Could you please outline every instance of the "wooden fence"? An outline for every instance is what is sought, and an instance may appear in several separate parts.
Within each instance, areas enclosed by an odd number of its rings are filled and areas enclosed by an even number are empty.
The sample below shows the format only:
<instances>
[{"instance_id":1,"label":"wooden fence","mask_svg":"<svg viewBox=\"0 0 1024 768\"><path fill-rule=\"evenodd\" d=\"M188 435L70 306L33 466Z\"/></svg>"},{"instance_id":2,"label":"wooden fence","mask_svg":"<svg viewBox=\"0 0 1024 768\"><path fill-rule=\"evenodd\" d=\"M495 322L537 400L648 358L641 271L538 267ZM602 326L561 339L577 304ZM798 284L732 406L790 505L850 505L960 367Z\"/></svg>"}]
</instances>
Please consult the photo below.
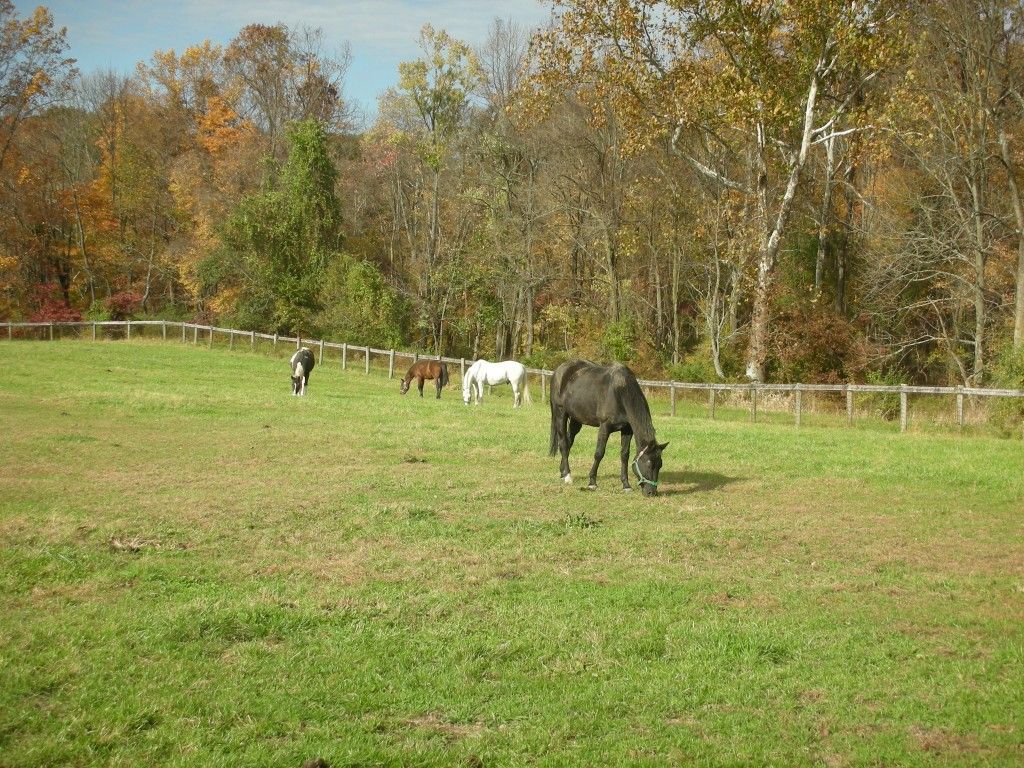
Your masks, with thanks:
<instances>
[{"instance_id":1,"label":"wooden fence","mask_svg":"<svg viewBox=\"0 0 1024 768\"><path fill-rule=\"evenodd\" d=\"M124 339L131 340L133 329L159 329L162 338L166 340L180 329L181 342L214 344L214 334L226 335L231 350L238 344L255 350L257 341L270 341L276 349L279 344L294 345L296 349L304 344L317 352L321 366L328 350L338 350L341 370L349 368L350 356L361 359L364 372L369 375L372 355L387 359L389 378L394 378L396 359L433 359L459 365L461 375L464 379L467 362L466 358L455 358L360 345L283 336L184 322L156 320L36 323L5 323L8 340L13 340L15 329L26 329L29 335L54 340L56 331L71 329L89 334L96 341L99 332L115 329L122 331ZM955 396L957 425L962 428L965 422L965 398L1024 398L1024 390L962 387L936 387L903 385L708 383L641 380L640 385L650 391L667 390L672 416L676 415L678 394L693 391L707 392L707 411L710 418L714 418L719 395L723 393L743 393L747 398L751 421L757 422L759 397L767 393L784 393L792 396L795 425L801 427L804 394L829 393L845 396L847 423L852 425L854 417L854 397L858 394L899 395L900 431L907 431L909 419L908 396L913 395ZM542 400L546 400L552 370L527 368L527 372L540 380Z\"/></svg>"}]
</instances>

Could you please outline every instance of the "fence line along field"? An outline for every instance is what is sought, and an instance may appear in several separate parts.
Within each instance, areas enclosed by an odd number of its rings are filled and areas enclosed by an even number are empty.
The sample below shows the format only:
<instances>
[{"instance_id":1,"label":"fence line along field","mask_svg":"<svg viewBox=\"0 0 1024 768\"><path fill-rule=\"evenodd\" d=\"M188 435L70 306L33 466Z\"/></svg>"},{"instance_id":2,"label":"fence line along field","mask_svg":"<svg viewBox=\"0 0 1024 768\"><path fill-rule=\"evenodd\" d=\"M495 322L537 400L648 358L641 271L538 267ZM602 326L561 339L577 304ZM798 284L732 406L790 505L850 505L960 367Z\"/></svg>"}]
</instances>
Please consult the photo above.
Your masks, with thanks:
<instances>
[{"instance_id":1,"label":"fence line along field","mask_svg":"<svg viewBox=\"0 0 1024 768\"><path fill-rule=\"evenodd\" d=\"M809 411L833 415L836 401L842 399L846 425L850 427L868 399L868 414L895 420L897 415L900 432L906 432L911 423L912 397L921 399L925 429L950 421L940 402L945 399L955 406L955 425L962 432L966 425L986 427L991 401L1007 401L1011 403L995 432L1016 434L1022 429L1021 409L1011 404L1024 401L1024 390L992 388L861 384L752 383L724 382L715 383L639 380L649 397L667 396L672 416L677 415L677 400L684 410L694 394L706 393L708 417L714 419L723 407L727 412L746 411L753 423L766 416L778 422L778 413L790 412L797 428L805 421L805 399L811 400ZM65 337L99 339L109 335L128 340L147 334L156 334L166 342L179 329L182 343L214 345L216 339L233 351L237 342L253 351L268 345L275 355L281 345L311 345L321 365L331 350L337 350L342 370L347 370L351 356L353 364L360 358L365 373L369 374L375 362L386 361L389 378L394 376L397 364L425 359L457 364L462 378L472 360L321 340L310 340L192 323L161 320L46 322L5 322L8 340L42 338L51 341ZM526 368L540 388L543 401L553 371L546 369ZM824 409L817 407L816 398L822 398ZM860 397L861 407L854 405Z\"/></svg>"},{"instance_id":2,"label":"fence line along field","mask_svg":"<svg viewBox=\"0 0 1024 768\"><path fill-rule=\"evenodd\" d=\"M331 765L1019 765L1024 756L1024 501L1024 453L1018 440L824 427L813 430L669 416L666 400L651 403L659 441L668 441L657 499L620 491L617 462L604 462L594 493L563 485L548 448L548 409L540 402L513 411L509 392L497 386L481 407L465 407L454 385L438 399L402 396L385 372L316 367L305 398L291 398L286 347L278 357L142 340L0 344L0 765L292 765L320 756ZM582 431L570 461L579 476L590 465L595 430Z\"/></svg>"}]
</instances>

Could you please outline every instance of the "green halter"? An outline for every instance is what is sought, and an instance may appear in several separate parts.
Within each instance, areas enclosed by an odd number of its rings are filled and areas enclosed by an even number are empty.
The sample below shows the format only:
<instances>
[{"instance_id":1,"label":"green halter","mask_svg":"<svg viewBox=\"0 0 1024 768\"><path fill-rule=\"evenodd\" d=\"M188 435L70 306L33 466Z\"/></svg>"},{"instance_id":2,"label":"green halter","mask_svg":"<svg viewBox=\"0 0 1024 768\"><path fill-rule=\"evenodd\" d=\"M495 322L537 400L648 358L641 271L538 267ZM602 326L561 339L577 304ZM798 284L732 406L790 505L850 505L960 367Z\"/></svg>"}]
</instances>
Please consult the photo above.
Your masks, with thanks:
<instances>
[{"instance_id":1,"label":"green halter","mask_svg":"<svg viewBox=\"0 0 1024 768\"><path fill-rule=\"evenodd\" d=\"M645 483L650 485L656 489L658 485L658 482L645 478L640 471L638 462L640 458L646 450L646 447L638 453L634 459L633 466L635 472L640 481L641 486Z\"/></svg>"}]
</instances>

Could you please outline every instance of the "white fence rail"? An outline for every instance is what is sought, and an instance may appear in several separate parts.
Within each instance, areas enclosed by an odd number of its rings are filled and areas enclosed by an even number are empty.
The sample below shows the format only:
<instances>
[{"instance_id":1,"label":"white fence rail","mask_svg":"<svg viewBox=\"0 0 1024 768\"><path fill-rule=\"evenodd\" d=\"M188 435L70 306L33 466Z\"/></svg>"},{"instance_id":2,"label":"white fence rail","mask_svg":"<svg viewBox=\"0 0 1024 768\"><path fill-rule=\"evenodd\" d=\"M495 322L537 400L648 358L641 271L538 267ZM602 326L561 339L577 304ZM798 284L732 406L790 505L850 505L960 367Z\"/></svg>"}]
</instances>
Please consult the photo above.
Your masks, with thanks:
<instances>
[{"instance_id":1,"label":"white fence rail","mask_svg":"<svg viewBox=\"0 0 1024 768\"><path fill-rule=\"evenodd\" d=\"M829 393L845 395L847 423L852 424L854 417L854 397L858 394L881 394L900 395L900 430L907 431L909 419L908 395L939 395L955 397L957 423L962 429L965 421L965 398L1024 398L1024 390L963 387L898 386L858 384L810 384L702 383L646 380L640 379L640 385L649 390L668 390L673 417L677 411L677 396L678 392L703 391L708 393L708 415L714 419L719 393L744 393L749 401L750 419L756 422L759 396L764 393L784 393L793 395L793 410L796 426L801 426L804 394ZM130 320L124 321L40 322L6 322L8 340L13 340L15 329L36 329L43 338L55 339L55 330L70 328L90 331L92 340L97 340L99 330L122 329L126 340L131 340L133 328L159 328L163 339L168 339L168 331L180 329L181 341L197 344L202 340L212 347L215 334L227 335L231 349L235 344L248 342L250 349L255 349L257 340L272 342L275 348L280 344L300 346L304 343L317 351L322 365L326 350L340 350L340 363L343 370L348 369L350 352L362 358L364 373L370 373L372 355L387 358L389 379L395 376L395 361L400 358L414 362L421 359L439 360L460 366L460 375L464 377L467 364L466 359L387 349L380 349L369 346L285 336L184 322L156 320ZM547 392L553 371L527 367L527 373L539 377L543 401L547 399Z\"/></svg>"}]
</instances>

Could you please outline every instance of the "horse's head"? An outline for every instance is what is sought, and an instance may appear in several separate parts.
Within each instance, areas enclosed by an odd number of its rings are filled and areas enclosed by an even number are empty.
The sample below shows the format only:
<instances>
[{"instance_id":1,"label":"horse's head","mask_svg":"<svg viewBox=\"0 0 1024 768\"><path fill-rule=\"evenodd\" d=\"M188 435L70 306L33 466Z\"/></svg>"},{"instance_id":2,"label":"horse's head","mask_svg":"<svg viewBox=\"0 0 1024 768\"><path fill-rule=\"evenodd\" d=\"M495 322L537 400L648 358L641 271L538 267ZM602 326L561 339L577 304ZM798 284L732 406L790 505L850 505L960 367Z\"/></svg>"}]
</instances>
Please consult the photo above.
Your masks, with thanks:
<instances>
[{"instance_id":1,"label":"horse's head","mask_svg":"<svg viewBox=\"0 0 1024 768\"><path fill-rule=\"evenodd\" d=\"M462 381L462 392L464 404L468 406L471 401L471 384L472 380L469 374Z\"/></svg>"},{"instance_id":2,"label":"horse's head","mask_svg":"<svg viewBox=\"0 0 1024 768\"><path fill-rule=\"evenodd\" d=\"M640 449L633 463L633 470L637 477L643 496L653 496L657 494L658 479L662 463L662 453L669 443L659 444L652 442Z\"/></svg>"},{"instance_id":3,"label":"horse's head","mask_svg":"<svg viewBox=\"0 0 1024 768\"><path fill-rule=\"evenodd\" d=\"M301 395L303 382L305 374L304 366L301 362L297 362L293 367L291 373L291 378L293 395Z\"/></svg>"},{"instance_id":4,"label":"horse's head","mask_svg":"<svg viewBox=\"0 0 1024 768\"><path fill-rule=\"evenodd\" d=\"M402 395L406 394L410 387L411 379L403 379L400 383L400 392Z\"/></svg>"}]
</instances>

